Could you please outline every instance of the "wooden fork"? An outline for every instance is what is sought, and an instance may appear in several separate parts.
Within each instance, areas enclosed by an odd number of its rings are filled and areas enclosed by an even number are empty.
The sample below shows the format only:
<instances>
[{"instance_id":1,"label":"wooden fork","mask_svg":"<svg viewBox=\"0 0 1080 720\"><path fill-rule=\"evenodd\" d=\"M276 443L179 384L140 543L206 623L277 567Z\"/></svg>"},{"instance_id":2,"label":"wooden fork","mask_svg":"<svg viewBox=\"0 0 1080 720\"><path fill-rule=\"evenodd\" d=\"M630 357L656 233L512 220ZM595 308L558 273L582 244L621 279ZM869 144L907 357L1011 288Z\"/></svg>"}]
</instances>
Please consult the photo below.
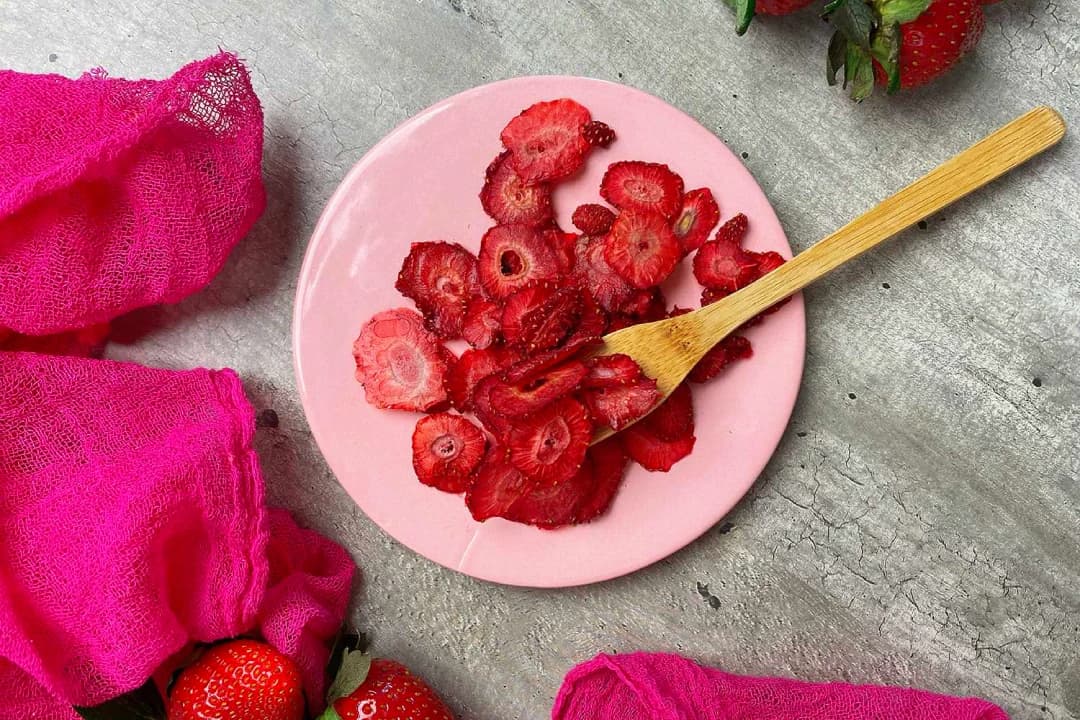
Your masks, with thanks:
<instances>
[{"instance_id":1,"label":"wooden fork","mask_svg":"<svg viewBox=\"0 0 1080 720\"><path fill-rule=\"evenodd\" d=\"M646 375L655 379L664 399L680 384L698 361L717 343L759 313L800 290L827 273L995 179L1059 142L1065 133L1065 122L1055 110L1040 106L1013 121L941 165L773 271L748 286L712 304L682 316L625 328L603 337L601 346L591 355L626 354L639 363ZM610 427L597 432L594 443L612 435Z\"/></svg>"}]
</instances>

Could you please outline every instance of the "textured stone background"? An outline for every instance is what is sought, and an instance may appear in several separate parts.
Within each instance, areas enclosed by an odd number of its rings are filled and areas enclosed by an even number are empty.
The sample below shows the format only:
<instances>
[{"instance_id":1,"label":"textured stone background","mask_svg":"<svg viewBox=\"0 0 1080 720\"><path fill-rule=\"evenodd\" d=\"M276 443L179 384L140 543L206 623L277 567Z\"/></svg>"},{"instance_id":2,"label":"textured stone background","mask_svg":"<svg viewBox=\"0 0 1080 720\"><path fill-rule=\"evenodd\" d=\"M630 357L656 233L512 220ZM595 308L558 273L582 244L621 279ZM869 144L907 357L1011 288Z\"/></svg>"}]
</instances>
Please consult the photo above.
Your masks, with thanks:
<instances>
[{"instance_id":1,"label":"textured stone background","mask_svg":"<svg viewBox=\"0 0 1080 720\"><path fill-rule=\"evenodd\" d=\"M127 77L165 76L185 62L225 47L248 59L266 111L268 212L207 292L157 314L158 329L111 355L166 367L231 366L241 373L264 419L258 438L272 499L348 546L366 574L353 613L380 653L399 657L429 678L464 719L545 718L562 675L574 663L602 650L676 650L737 672L915 685L949 693L982 695L1000 703L1016 718L1080 717L1080 195L1080 151L1074 136L1050 154L808 291L808 356L803 392L786 438L756 486L726 521L684 551L635 575L593 587L549 593L491 586L435 566L394 543L361 514L337 484L314 447L293 388L289 325L295 281L307 239L324 203L349 166L384 133L416 111L454 92L494 79L536 73L584 74L634 84L690 112L741 153L772 200L795 246L805 247L931 166L1036 103L1053 103L1074 127L1080 126L1080 5L1062 0L1007 0L988 9L987 36L961 68L925 91L855 106L822 82L827 27L811 13L758 24L740 41L720 0L363 0L155 3L0 0L0 67L74 75L97 64Z\"/></svg>"}]
</instances>

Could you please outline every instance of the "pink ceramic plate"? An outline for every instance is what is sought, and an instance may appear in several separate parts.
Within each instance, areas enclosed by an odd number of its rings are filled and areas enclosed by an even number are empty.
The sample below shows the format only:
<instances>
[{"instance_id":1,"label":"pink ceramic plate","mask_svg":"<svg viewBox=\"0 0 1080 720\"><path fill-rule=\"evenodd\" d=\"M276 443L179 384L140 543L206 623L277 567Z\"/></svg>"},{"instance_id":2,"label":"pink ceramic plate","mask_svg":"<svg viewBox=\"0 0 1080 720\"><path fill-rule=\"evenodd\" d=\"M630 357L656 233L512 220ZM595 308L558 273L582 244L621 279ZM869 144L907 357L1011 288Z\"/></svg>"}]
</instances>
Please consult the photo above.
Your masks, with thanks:
<instances>
[{"instance_id":1,"label":"pink ceramic plate","mask_svg":"<svg viewBox=\"0 0 1080 720\"><path fill-rule=\"evenodd\" d=\"M485 168L500 150L499 131L515 114L536 101L571 96L617 130L618 140L609 150L593 152L582 175L558 188L555 198L560 225L569 229L572 210L581 202L598 201L599 182L609 162L630 158L667 163L685 179L687 189L708 185L716 195L724 219L740 211L750 216L749 248L791 254L782 229L763 192L737 158L712 133L679 110L643 92L609 82L573 77L526 77L478 87L435 104L395 129L356 164L326 206L309 245L298 285L293 331L297 385L314 436L340 482L364 511L388 533L426 558L477 578L513 585L555 587L592 583L630 573L677 551L713 526L748 490L772 454L787 424L800 384L804 352L804 312L798 296L750 333L755 357L734 365L713 382L695 387L697 442L695 451L666 474L650 473L633 464L610 512L591 524L547 532L497 519L480 524L472 520L461 498L420 485L411 470L410 437L418 415L368 406L353 375L352 343L364 321L379 310L412 304L393 289L396 274L411 242L438 239L458 241L476 252L482 234L491 224L477 198ZM699 290L686 262L670 283L669 302L697 307Z\"/></svg>"}]
</instances>

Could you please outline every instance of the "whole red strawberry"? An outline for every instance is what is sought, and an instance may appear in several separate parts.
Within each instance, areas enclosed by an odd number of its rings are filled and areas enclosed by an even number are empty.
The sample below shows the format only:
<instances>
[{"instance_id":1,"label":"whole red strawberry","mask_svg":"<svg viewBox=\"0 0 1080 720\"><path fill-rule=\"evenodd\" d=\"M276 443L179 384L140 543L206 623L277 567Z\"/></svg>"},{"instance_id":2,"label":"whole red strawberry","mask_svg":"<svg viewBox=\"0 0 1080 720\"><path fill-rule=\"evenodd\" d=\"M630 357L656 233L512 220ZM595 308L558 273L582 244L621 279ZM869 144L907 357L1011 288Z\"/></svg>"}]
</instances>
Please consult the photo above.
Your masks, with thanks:
<instances>
[{"instance_id":1,"label":"whole red strawberry","mask_svg":"<svg viewBox=\"0 0 1080 720\"><path fill-rule=\"evenodd\" d=\"M241 639L214 646L180 674L170 692L167 711L168 720L244 720L251 717L266 720L303 720L305 708L301 673L294 662L267 644L253 640Z\"/></svg>"},{"instance_id":2,"label":"whole red strawberry","mask_svg":"<svg viewBox=\"0 0 1080 720\"><path fill-rule=\"evenodd\" d=\"M391 660L373 659L359 652L347 652L328 699L331 703L319 720L454 720L450 711L430 687L401 664Z\"/></svg>"},{"instance_id":3,"label":"whole red strawberry","mask_svg":"<svg viewBox=\"0 0 1080 720\"><path fill-rule=\"evenodd\" d=\"M985 27L985 17L979 0L873 0L833 0L826 7L827 16L836 28L828 53L828 73L830 84L835 84L836 74L842 70L844 88L850 87L851 96L858 101L871 95L875 83L890 92L924 85L948 70L976 45Z\"/></svg>"}]
</instances>

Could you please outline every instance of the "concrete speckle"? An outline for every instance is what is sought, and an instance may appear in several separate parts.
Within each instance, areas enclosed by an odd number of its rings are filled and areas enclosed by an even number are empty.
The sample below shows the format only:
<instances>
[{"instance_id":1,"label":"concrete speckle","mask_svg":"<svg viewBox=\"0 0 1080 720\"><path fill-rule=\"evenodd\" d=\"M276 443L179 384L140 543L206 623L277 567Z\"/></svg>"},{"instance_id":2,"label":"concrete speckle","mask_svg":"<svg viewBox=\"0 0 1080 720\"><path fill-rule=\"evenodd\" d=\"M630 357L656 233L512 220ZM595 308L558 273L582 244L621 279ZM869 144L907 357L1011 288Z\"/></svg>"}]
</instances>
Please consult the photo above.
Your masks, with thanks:
<instances>
[{"instance_id":1,"label":"concrete speckle","mask_svg":"<svg viewBox=\"0 0 1080 720\"><path fill-rule=\"evenodd\" d=\"M789 433L751 491L718 528L663 562L607 584L561 591L537 591L484 584L433 565L390 539L352 504L319 455L298 403L288 348L293 295L304 248L324 204L351 165L391 128L430 103L486 80L535 73L572 73L629 82L682 108L737 148L759 148L753 172L771 200L796 251L805 248L983 135L1039 103L1054 104L1071 127L1080 127L1076 41L1080 4L1021 0L987 6L988 29L975 55L930 88L853 105L819 73L829 31L810 11L786 18L760 18L743 38L733 36L730 11L716 0L629 1L434 0L298 3L192 0L180 12L170 6L30 0L5 5L0 66L31 72L105 67L115 77L164 77L184 62L226 47L248 60L266 115L267 212L206 291L129 323L130 344L111 346L110 355L163 367L230 366L240 373L256 408L274 409L279 427L255 434L271 503L292 509L301 521L343 542L364 571L351 615L379 655L396 657L429 679L462 718L546 719L562 676L570 666L602 651L673 650L734 672L905 685L995 700L1016 720L1080 718L1080 545L1080 304L1080 178L1080 145L1070 136L1061 146L930 220L927 232L909 231L807 290L807 368L792 426L815 430ZM859 387L853 403L844 387Z\"/></svg>"}]
</instances>

